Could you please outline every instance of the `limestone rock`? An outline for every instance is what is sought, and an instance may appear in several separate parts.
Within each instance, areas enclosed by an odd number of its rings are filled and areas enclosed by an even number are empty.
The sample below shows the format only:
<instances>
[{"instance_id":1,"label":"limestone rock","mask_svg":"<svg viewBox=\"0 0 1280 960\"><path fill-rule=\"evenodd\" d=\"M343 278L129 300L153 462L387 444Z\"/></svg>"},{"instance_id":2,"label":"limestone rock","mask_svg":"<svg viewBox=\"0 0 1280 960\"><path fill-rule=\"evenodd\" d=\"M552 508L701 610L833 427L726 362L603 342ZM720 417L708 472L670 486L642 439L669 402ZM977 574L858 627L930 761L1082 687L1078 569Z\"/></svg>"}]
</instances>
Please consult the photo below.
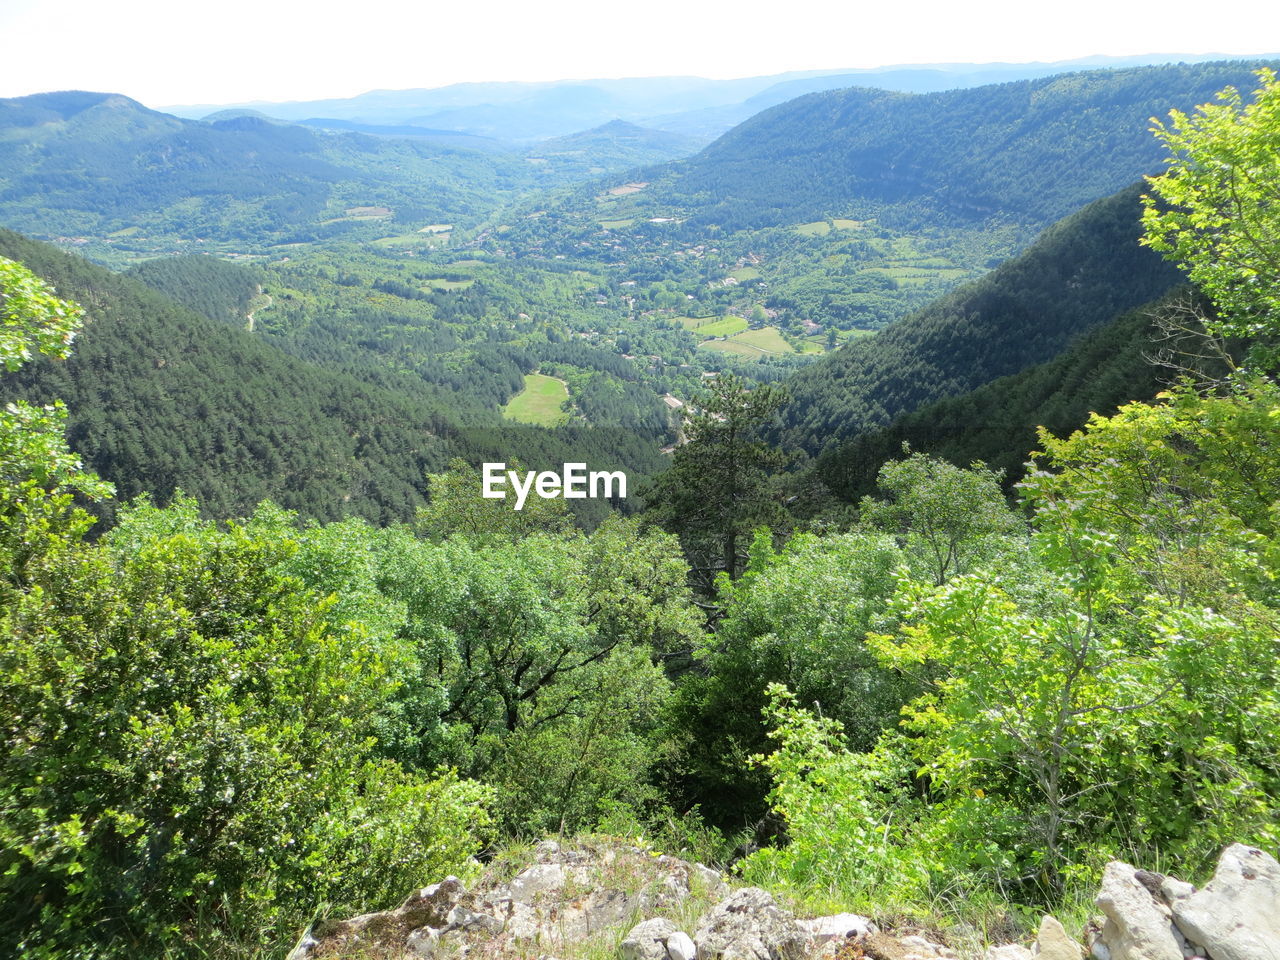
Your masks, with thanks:
<instances>
[{"instance_id":1,"label":"limestone rock","mask_svg":"<svg viewBox=\"0 0 1280 960\"><path fill-rule=\"evenodd\" d=\"M317 924L290 955L290 960L298 960L313 956L339 956L345 953L354 953L387 943L404 944L409 934L419 929L445 927L456 903L465 892L458 878L450 876L441 882L414 892L395 910L367 914L343 921L328 921Z\"/></svg>"},{"instance_id":2,"label":"limestone rock","mask_svg":"<svg viewBox=\"0 0 1280 960\"><path fill-rule=\"evenodd\" d=\"M935 943L920 935L909 935L898 938L898 942L905 952L904 960L933 960L937 958L944 960L954 960L956 954L948 947Z\"/></svg>"},{"instance_id":3,"label":"limestone rock","mask_svg":"<svg viewBox=\"0 0 1280 960\"><path fill-rule=\"evenodd\" d=\"M767 892L758 888L745 888L735 892L708 911L700 921L694 937L697 948L697 960L803 960L807 951L808 939L804 931L792 916L778 906Z\"/></svg>"},{"instance_id":4,"label":"limestone rock","mask_svg":"<svg viewBox=\"0 0 1280 960\"><path fill-rule=\"evenodd\" d=\"M561 845L548 841L535 847L533 861L511 877L499 866L481 878L469 892L454 878L417 891L396 909L340 921L315 924L290 955L290 960L318 960L330 957L364 956L403 960L415 958L532 956L535 951L558 951L561 947L607 930L625 929L639 919L683 905L694 888L699 894L725 888L723 877L705 867L613 842ZM696 949L687 934L680 934L683 940L674 940L675 960L693 960ZM666 946L650 960L669 960Z\"/></svg>"},{"instance_id":5,"label":"limestone rock","mask_svg":"<svg viewBox=\"0 0 1280 960\"><path fill-rule=\"evenodd\" d=\"M526 904L533 903L541 897L558 893L564 886L567 876L565 865L561 863L536 863L518 874L505 888L503 898Z\"/></svg>"},{"instance_id":6,"label":"limestone rock","mask_svg":"<svg viewBox=\"0 0 1280 960\"><path fill-rule=\"evenodd\" d=\"M436 955L440 942L439 931L430 927L426 927L410 932L406 938L405 947L406 953L413 957L425 960L432 960Z\"/></svg>"},{"instance_id":7,"label":"limestone rock","mask_svg":"<svg viewBox=\"0 0 1280 960\"><path fill-rule=\"evenodd\" d=\"M619 950L622 960L667 960L667 940L678 931L671 921L661 917L656 917L641 922L634 926L620 945Z\"/></svg>"},{"instance_id":8,"label":"limestone rock","mask_svg":"<svg viewBox=\"0 0 1280 960\"><path fill-rule=\"evenodd\" d=\"M1160 888L1160 894L1166 903L1172 904L1195 893L1196 889L1192 884L1182 881L1174 877L1165 877Z\"/></svg>"},{"instance_id":9,"label":"limestone rock","mask_svg":"<svg viewBox=\"0 0 1280 960\"><path fill-rule=\"evenodd\" d=\"M1060 922L1051 916L1046 915L1042 919L1038 932L1035 956L1041 960L1082 960L1084 953L1083 948L1069 935Z\"/></svg>"},{"instance_id":10,"label":"limestone rock","mask_svg":"<svg viewBox=\"0 0 1280 960\"><path fill-rule=\"evenodd\" d=\"M476 931L483 935L495 935L501 932L504 925L502 920L490 914L478 912L460 903L452 909L447 918L447 928L452 931Z\"/></svg>"},{"instance_id":11,"label":"limestone rock","mask_svg":"<svg viewBox=\"0 0 1280 960\"><path fill-rule=\"evenodd\" d=\"M1169 917L1168 908L1154 898L1148 888L1137 879L1135 868L1118 861L1111 861L1105 869L1101 890L1095 901L1107 917L1101 933L1101 940L1112 960L1184 960L1179 938Z\"/></svg>"},{"instance_id":12,"label":"limestone rock","mask_svg":"<svg viewBox=\"0 0 1280 960\"><path fill-rule=\"evenodd\" d=\"M799 920L798 924L807 935L812 945L819 946L829 941L852 937L861 937L875 930L874 924L866 917L850 913L839 914Z\"/></svg>"},{"instance_id":13,"label":"limestone rock","mask_svg":"<svg viewBox=\"0 0 1280 960\"><path fill-rule=\"evenodd\" d=\"M677 931L666 940L667 957L671 960L696 960L697 953L696 946L692 938L686 933L682 931Z\"/></svg>"},{"instance_id":14,"label":"limestone rock","mask_svg":"<svg viewBox=\"0 0 1280 960\"><path fill-rule=\"evenodd\" d=\"M1172 901L1172 911L1175 923L1188 940L1203 947L1212 960L1280 960L1280 863L1261 850L1235 843L1223 852L1212 880L1199 891Z\"/></svg>"},{"instance_id":15,"label":"limestone rock","mask_svg":"<svg viewBox=\"0 0 1280 960\"><path fill-rule=\"evenodd\" d=\"M1008 944L997 946L989 947L984 956L984 960L1032 960L1033 955L1030 949L1020 944Z\"/></svg>"}]
</instances>

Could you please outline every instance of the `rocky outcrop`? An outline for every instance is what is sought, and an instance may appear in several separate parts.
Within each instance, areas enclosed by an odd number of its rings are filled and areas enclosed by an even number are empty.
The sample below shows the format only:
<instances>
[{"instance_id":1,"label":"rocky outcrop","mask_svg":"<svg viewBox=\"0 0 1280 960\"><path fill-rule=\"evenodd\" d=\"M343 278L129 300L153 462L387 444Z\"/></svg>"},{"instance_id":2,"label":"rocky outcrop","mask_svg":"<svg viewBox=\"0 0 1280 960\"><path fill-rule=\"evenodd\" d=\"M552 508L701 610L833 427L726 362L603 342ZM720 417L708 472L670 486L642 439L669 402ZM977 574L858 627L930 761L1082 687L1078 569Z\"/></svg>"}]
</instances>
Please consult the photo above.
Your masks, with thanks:
<instances>
[{"instance_id":1,"label":"rocky outcrop","mask_svg":"<svg viewBox=\"0 0 1280 960\"><path fill-rule=\"evenodd\" d=\"M638 914L653 913L681 905L691 895L717 899L728 890L718 872L671 857L651 855L638 849L615 846L562 850L558 844L546 842L535 848L533 862L506 879L501 870L493 870L467 891L454 877L414 894L395 910L316 925L295 948L289 960L345 956L355 953L387 958L435 956L441 954L464 957L482 945L484 954L525 951L529 944L548 951L625 924Z\"/></svg>"},{"instance_id":2,"label":"rocky outcrop","mask_svg":"<svg viewBox=\"0 0 1280 960\"><path fill-rule=\"evenodd\" d=\"M1154 895L1149 885L1139 878L1140 871L1126 863L1114 861L1106 865L1101 889L1095 901L1106 916L1100 937L1106 948L1106 956L1099 960L1185 960L1178 933L1173 926L1171 910Z\"/></svg>"},{"instance_id":3,"label":"rocky outcrop","mask_svg":"<svg viewBox=\"0 0 1280 960\"><path fill-rule=\"evenodd\" d=\"M792 915L777 906L770 894L759 888L750 887L739 890L710 910L699 923L694 938L697 948L697 960L803 960L810 946L809 938Z\"/></svg>"},{"instance_id":4,"label":"rocky outcrop","mask_svg":"<svg viewBox=\"0 0 1280 960\"><path fill-rule=\"evenodd\" d=\"M455 876L415 891L395 909L315 925L292 952L290 960L355 957L365 960L493 960L564 956L566 948L595 954L604 944L617 944L618 960L958 960L956 951L915 931L883 931L867 917L849 913L798 919L762 888L731 889L721 874L704 866L614 843L579 844L568 850L544 841L520 867L495 866L468 890ZM1117 860L1107 865L1096 901L1104 916L1090 923L1090 951L1094 960L1280 960L1280 863L1260 849L1237 844L1223 852L1212 880L1201 889L1176 878L1142 870ZM1081 943L1052 916L1043 917L1034 943L989 946L984 960L1086 960Z\"/></svg>"},{"instance_id":5,"label":"rocky outcrop","mask_svg":"<svg viewBox=\"0 0 1280 960\"><path fill-rule=\"evenodd\" d=\"M1121 862L1108 863L1097 902L1106 917L1091 946L1092 955L1099 960L1280 960L1280 867L1275 858L1257 848L1236 844L1224 850L1212 879L1200 890L1181 880L1133 868Z\"/></svg>"},{"instance_id":6,"label":"rocky outcrop","mask_svg":"<svg viewBox=\"0 0 1280 960\"><path fill-rule=\"evenodd\" d=\"M383 960L485 960L537 956L548 960L585 941L617 943L619 960L941 960L956 957L947 947L915 934L898 938L882 932L866 917L848 913L799 920L758 887L732 890L721 874L704 866L618 844L580 844L569 850L546 841L535 848L531 862L515 871L497 866L468 889L454 877L415 892L397 908L344 920L317 923L294 949L289 960L353 957ZM697 917L684 931L671 917Z\"/></svg>"},{"instance_id":7,"label":"rocky outcrop","mask_svg":"<svg viewBox=\"0 0 1280 960\"><path fill-rule=\"evenodd\" d=\"M1079 943L1069 935L1063 926L1055 917L1045 915L1042 919L1037 936L1035 957L1039 960L1083 960L1084 952Z\"/></svg>"},{"instance_id":8,"label":"rocky outcrop","mask_svg":"<svg viewBox=\"0 0 1280 960\"><path fill-rule=\"evenodd\" d=\"M668 960L668 941L679 932L674 924L665 918L657 917L642 922L633 927L618 949L622 960Z\"/></svg>"}]
</instances>

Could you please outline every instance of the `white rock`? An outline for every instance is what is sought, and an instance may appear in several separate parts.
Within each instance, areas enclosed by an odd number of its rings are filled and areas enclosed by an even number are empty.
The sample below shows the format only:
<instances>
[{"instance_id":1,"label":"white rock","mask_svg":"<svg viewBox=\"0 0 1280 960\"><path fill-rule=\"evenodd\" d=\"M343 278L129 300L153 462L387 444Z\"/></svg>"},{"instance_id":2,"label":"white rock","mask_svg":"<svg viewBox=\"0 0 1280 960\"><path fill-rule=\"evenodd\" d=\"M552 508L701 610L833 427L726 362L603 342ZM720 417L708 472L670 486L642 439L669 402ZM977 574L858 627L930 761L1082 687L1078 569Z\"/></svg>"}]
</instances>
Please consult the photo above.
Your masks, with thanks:
<instances>
[{"instance_id":1,"label":"white rock","mask_svg":"<svg viewBox=\"0 0 1280 960\"><path fill-rule=\"evenodd\" d=\"M698 960L802 960L807 954L808 938L790 913L780 908L765 890L749 887L738 890L709 910L701 919L694 935Z\"/></svg>"},{"instance_id":2,"label":"white rock","mask_svg":"<svg viewBox=\"0 0 1280 960\"><path fill-rule=\"evenodd\" d=\"M666 949L669 960L696 960L696 945L690 936L682 931L677 931L666 940Z\"/></svg>"},{"instance_id":3,"label":"white rock","mask_svg":"<svg viewBox=\"0 0 1280 960\"><path fill-rule=\"evenodd\" d=\"M619 947L620 956L625 960L666 960L667 954L666 940L678 931L674 924L665 918L655 917L635 925L630 931Z\"/></svg>"},{"instance_id":4,"label":"white rock","mask_svg":"<svg viewBox=\"0 0 1280 960\"><path fill-rule=\"evenodd\" d=\"M690 868L690 879L697 878L705 888L706 892L711 896L722 898L728 895L729 888L721 873L700 863L691 863Z\"/></svg>"},{"instance_id":5,"label":"white rock","mask_svg":"<svg viewBox=\"0 0 1280 960\"><path fill-rule=\"evenodd\" d=\"M1191 884L1173 877L1165 877L1161 884L1161 893L1170 905L1178 901L1192 895L1196 892L1195 886Z\"/></svg>"},{"instance_id":6,"label":"white rock","mask_svg":"<svg viewBox=\"0 0 1280 960\"><path fill-rule=\"evenodd\" d=\"M862 936L874 931L874 926L869 918L851 913L842 914L803 919L797 921L815 946L834 939Z\"/></svg>"},{"instance_id":7,"label":"white rock","mask_svg":"<svg viewBox=\"0 0 1280 960\"><path fill-rule=\"evenodd\" d=\"M907 955L927 960L931 958L945 958L945 960L951 960L957 955L949 948L935 943L922 936L916 935L911 935L898 938L898 943L907 950Z\"/></svg>"},{"instance_id":8,"label":"white rock","mask_svg":"<svg viewBox=\"0 0 1280 960\"><path fill-rule=\"evenodd\" d=\"M409 955L427 960L435 956L439 947L439 933L435 928L425 927L411 932L406 939L405 947Z\"/></svg>"},{"instance_id":9,"label":"white rock","mask_svg":"<svg viewBox=\"0 0 1280 960\"><path fill-rule=\"evenodd\" d=\"M1280 863L1261 850L1235 843L1222 853L1212 880L1200 891L1174 902L1173 909L1175 923L1188 940L1200 946L1214 960L1280 960Z\"/></svg>"},{"instance_id":10,"label":"white rock","mask_svg":"<svg viewBox=\"0 0 1280 960\"><path fill-rule=\"evenodd\" d=\"M1083 949L1066 931L1058 920L1051 916L1045 915L1039 928L1035 954L1041 960L1082 960L1084 953Z\"/></svg>"},{"instance_id":11,"label":"white rock","mask_svg":"<svg viewBox=\"0 0 1280 960\"><path fill-rule=\"evenodd\" d=\"M997 946L989 947L984 956L984 960L1032 960L1033 955L1028 947L1018 944L1008 944Z\"/></svg>"},{"instance_id":12,"label":"white rock","mask_svg":"<svg viewBox=\"0 0 1280 960\"><path fill-rule=\"evenodd\" d=\"M517 902L532 903L541 895L557 892L563 887L566 880L566 871L564 865L557 863L539 863L528 867L514 878L507 886L505 893L508 898Z\"/></svg>"},{"instance_id":13,"label":"white rock","mask_svg":"<svg viewBox=\"0 0 1280 960\"><path fill-rule=\"evenodd\" d=\"M1109 951L1111 960L1184 960L1178 937L1170 921L1161 911L1148 889L1135 878L1135 869L1130 865L1114 860L1105 867L1101 891L1095 900L1106 916L1100 939Z\"/></svg>"}]
</instances>

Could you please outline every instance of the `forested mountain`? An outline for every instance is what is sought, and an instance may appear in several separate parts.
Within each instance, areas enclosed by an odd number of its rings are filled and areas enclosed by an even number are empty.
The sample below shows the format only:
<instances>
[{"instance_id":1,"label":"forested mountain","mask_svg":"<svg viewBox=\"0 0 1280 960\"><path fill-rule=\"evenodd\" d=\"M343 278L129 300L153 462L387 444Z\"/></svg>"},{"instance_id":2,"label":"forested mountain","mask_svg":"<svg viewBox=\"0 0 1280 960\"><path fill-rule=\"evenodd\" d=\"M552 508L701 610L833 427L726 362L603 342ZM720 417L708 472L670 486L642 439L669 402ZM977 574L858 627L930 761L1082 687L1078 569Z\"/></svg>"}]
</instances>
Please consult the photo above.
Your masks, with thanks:
<instances>
[{"instance_id":1,"label":"forested mountain","mask_svg":"<svg viewBox=\"0 0 1280 960\"><path fill-rule=\"evenodd\" d=\"M595 175L652 164L690 155L707 144L709 138L685 135L642 126L622 120L614 120L598 127L542 142L529 149L528 156L531 161L549 163L563 168L575 167L583 173Z\"/></svg>"},{"instance_id":2,"label":"forested mountain","mask_svg":"<svg viewBox=\"0 0 1280 960\"><path fill-rule=\"evenodd\" d=\"M669 300L671 311L657 319L706 316L709 310L750 317L758 305L800 352L829 349L847 333L879 330L1024 250L1049 224L1159 168L1159 147L1148 131L1151 118L1207 101L1227 82L1248 89L1255 81L1252 64L1239 61L1085 72L921 95L857 88L801 96L755 116L690 158L577 185L554 197L542 195L506 209L469 238L476 247L521 262L554 257L587 263L657 295L692 298L688 308Z\"/></svg>"},{"instance_id":3,"label":"forested mountain","mask_svg":"<svg viewBox=\"0 0 1280 960\"><path fill-rule=\"evenodd\" d=\"M1178 271L1152 251L1139 245L1139 186L1134 185L1109 198L1095 202L1050 228L1024 254L868 339L854 341L796 374L787 384L793 400L782 409L778 438L814 453L935 400L967 392L987 382L1053 358L1077 336L1166 293L1179 279Z\"/></svg>"},{"instance_id":4,"label":"forested mountain","mask_svg":"<svg viewBox=\"0 0 1280 960\"><path fill-rule=\"evenodd\" d=\"M6 171L0 196L0 217L8 226L47 237L109 237L123 243L138 235L177 238L192 242L227 241L250 247L288 240L313 240L358 228L372 218L409 223L451 222L489 208L497 197L535 182L534 168L518 157L489 155L421 141L324 132L243 115L204 124L152 111L125 96L67 91L0 101L0 170Z\"/></svg>"},{"instance_id":5,"label":"forested mountain","mask_svg":"<svg viewBox=\"0 0 1280 960\"><path fill-rule=\"evenodd\" d=\"M1158 321L1172 312L1188 317L1187 303L1195 303L1201 313L1208 308L1188 290L1182 289L1162 299L1127 312L1108 323L1083 334L1062 353L1048 361L987 383L968 393L932 402L899 416L885 426L855 435L851 440L827 449L816 462L816 473L837 496L852 503L873 492L882 463L904 457L904 443L913 451L936 456L963 467L978 460L1003 473L1006 491L1022 478L1029 453L1037 447L1037 428L1044 427L1056 436L1065 436L1083 427L1091 413L1108 416L1125 403L1150 400L1179 377L1179 367L1194 363L1177 352L1198 346L1178 343L1177 334ZM1222 375L1221 365L1210 363L1213 374ZM1162 356L1169 365L1154 362Z\"/></svg>"},{"instance_id":6,"label":"forested mountain","mask_svg":"<svg viewBox=\"0 0 1280 960\"><path fill-rule=\"evenodd\" d=\"M807 95L764 111L735 128L693 158L639 179L654 180L646 196L655 207L667 205L691 219L686 227L718 226L731 229L801 222L829 216L862 218L872 216L904 225L929 219L964 223L1000 217L1043 226L1157 168L1160 150L1147 130L1149 118L1209 101L1226 83L1249 89L1259 64L1240 61L1088 72L919 95L856 87Z\"/></svg>"},{"instance_id":7,"label":"forested mountain","mask_svg":"<svg viewBox=\"0 0 1280 960\"><path fill-rule=\"evenodd\" d=\"M127 275L138 280L177 303L213 319L236 325L246 325L256 298L260 296L265 275L261 269L253 265L233 263L205 255L187 255L146 261L127 271Z\"/></svg>"},{"instance_id":8,"label":"forested mountain","mask_svg":"<svg viewBox=\"0 0 1280 960\"><path fill-rule=\"evenodd\" d=\"M625 431L597 431L578 425L551 431L504 422L494 409L462 391L417 380L412 389L391 378L375 386L352 374L303 362L244 332L180 306L138 282L8 231L0 231L0 255L22 262L86 308L91 319L68 361L41 360L0 379L4 399L64 400L70 412L69 440L88 466L116 485L120 501L147 492L165 501L179 487L198 498L208 515L241 515L265 497L313 518L359 515L379 521L407 520L424 501L425 475L459 456L471 461L524 459L531 463L560 463L567 459L624 466L642 476L661 462L652 442ZM200 293L188 302L209 304L215 313L238 301L234 293L221 299ZM585 515L598 517L605 508L601 501L586 500ZM227 273L216 267L206 273L227 281ZM166 276L163 267L142 272Z\"/></svg>"}]
</instances>

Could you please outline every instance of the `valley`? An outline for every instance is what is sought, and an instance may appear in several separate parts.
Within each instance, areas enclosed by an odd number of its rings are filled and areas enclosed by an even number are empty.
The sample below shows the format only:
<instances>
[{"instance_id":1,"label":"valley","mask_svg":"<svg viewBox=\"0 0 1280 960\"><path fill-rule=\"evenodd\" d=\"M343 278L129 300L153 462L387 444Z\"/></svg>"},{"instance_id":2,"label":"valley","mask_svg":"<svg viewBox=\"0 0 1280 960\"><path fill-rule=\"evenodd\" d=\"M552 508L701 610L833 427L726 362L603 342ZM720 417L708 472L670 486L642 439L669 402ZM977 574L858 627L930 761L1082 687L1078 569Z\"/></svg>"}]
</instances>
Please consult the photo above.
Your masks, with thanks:
<instances>
[{"instance_id":1,"label":"valley","mask_svg":"<svg viewBox=\"0 0 1280 960\"><path fill-rule=\"evenodd\" d=\"M330 98L152 108L124 93L61 90L0 100L0 954L47 960L466 960L761 960L1264 960L1280 891L1280 589L1280 59L1154 56L1015 63L935 63L713 79L683 76L465 83ZM346 53L391 41L315 18ZM263 31L261 49L287 61L287 44Z\"/></svg>"}]
</instances>

